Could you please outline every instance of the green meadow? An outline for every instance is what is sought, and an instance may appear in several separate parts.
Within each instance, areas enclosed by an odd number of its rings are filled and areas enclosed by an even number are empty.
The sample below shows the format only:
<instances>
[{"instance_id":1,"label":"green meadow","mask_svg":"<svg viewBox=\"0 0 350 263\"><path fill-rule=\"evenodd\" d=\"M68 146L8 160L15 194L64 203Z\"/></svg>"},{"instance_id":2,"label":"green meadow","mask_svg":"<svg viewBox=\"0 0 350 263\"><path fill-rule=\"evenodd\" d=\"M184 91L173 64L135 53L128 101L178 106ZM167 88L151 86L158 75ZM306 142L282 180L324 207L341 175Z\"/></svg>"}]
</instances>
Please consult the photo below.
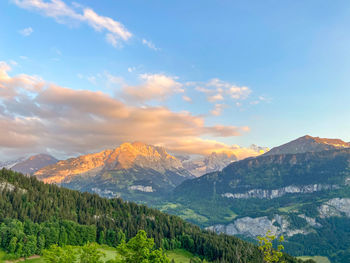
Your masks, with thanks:
<instances>
[{"instance_id":1,"label":"green meadow","mask_svg":"<svg viewBox=\"0 0 350 263\"><path fill-rule=\"evenodd\" d=\"M170 250L166 252L166 253L170 260L175 259L173 260L177 263L189 263L191 258L195 258L193 254L185 250L181 249L177 249L175 250ZM45 263L44 259L41 257L34 257L29 259L18 261L20 260L9 261L5 260L7 254L2 251L0 251L0 263L12 263L16 262L31 263ZM105 254L104 260L105 262L111 259L114 259L117 255L117 253L115 249L110 247L105 246L101 246L100 250Z\"/></svg>"}]
</instances>

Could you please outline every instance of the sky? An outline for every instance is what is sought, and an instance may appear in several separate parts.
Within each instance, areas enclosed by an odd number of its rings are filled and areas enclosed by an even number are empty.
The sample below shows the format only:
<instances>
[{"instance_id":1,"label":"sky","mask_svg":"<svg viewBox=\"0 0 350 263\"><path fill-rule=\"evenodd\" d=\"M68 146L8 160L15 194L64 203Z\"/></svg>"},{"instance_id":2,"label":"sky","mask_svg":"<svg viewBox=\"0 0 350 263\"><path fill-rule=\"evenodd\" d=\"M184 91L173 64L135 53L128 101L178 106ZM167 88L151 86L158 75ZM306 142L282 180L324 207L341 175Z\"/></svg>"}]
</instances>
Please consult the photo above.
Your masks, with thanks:
<instances>
[{"instance_id":1,"label":"sky","mask_svg":"<svg viewBox=\"0 0 350 263\"><path fill-rule=\"evenodd\" d=\"M235 1L221 0L165 1L155 0L101 1L35 0L2 0L0 5L0 155L3 160L33 153L46 152L61 158L112 148L124 142L140 141L165 147L173 153L206 154L216 151L232 151L242 156L254 154L248 146L255 144L271 148L307 134L350 141L350 1L240 0Z\"/></svg>"}]
</instances>

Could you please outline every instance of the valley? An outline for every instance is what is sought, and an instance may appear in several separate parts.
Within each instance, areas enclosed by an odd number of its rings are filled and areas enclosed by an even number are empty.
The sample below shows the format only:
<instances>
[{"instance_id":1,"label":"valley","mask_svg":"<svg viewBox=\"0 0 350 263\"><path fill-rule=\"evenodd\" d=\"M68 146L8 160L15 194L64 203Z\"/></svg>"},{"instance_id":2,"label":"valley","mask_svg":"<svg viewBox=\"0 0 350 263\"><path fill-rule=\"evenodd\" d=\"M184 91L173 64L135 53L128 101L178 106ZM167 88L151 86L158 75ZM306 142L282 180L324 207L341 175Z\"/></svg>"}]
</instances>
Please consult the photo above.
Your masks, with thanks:
<instances>
[{"instance_id":1,"label":"valley","mask_svg":"<svg viewBox=\"0 0 350 263\"><path fill-rule=\"evenodd\" d=\"M284 235L286 239L285 247L287 252L297 256L307 255L328 257L335 263L342 261L350 251L348 242L341 242L341 238L350 239L346 230L350 225L350 149L347 144L339 140L331 140L305 136L296 140L271 150L274 154L267 152L257 157L252 157L242 160L223 154L213 154L191 165L188 158L175 157L167 153L165 149L140 143L123 144L118 148L54 163L37 170L33 176L47 183L53 183L76 190L95 193L103 197L112 198L118 197L156 208L163 212L176 215L209 231L236 236L253 242L257 236L261 236L270 230L275 236ZM333 247L328 244L330 229L338 229L331 234ZM201 170L211 171L201 176L197 172ZM12 186L4 185L1 188L7 188Z\"/></svg>"}]
</instances>

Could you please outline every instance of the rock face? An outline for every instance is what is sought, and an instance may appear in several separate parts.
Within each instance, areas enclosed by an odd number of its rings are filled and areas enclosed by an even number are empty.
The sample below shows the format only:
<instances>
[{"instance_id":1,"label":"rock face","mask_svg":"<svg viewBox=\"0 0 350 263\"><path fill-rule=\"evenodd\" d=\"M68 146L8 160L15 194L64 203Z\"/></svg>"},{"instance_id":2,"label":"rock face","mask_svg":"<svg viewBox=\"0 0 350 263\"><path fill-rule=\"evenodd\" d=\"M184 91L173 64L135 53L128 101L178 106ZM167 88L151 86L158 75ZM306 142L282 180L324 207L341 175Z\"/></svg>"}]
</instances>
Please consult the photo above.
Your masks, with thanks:
<instances>
[{"instance_id":1,"label":"rock face","mask_svg":"<svg viewBox=\"0 0 350 263\"><path fill-rule=\"evenodd\" d=\"M339 149L346 148L350 148L350 143L345 142L339 139L329 139L325 138L313 137L306 135L295 140L277 147L273 148L269 151L264 154L265 155L288 154L293 154L309 152L318 152L322 151Z\"/></svg>"},{"instance_id":2,"label":"rock face","mask_svg":"<svg viewBox=\"0 0 350 263\"><path fill-rule=\"evenodd\" d=\"M254 218L248 217L239 218L232 223L225 225L220 224L208 227L207 226L207 230L211 230L217 233L224 233L230 235L241 235L254 238L258 236L263 236L269 231L274 235L278 236L283 234L289 237L298 234L306 234L310 231L306 228L298 229L294 229L290 228L290 224L287 217L276 214L271 220L266 216Z\"/></svg>"},{"instance_id":3,"label":"rock face","mask_svg":"<svg viewBox=\"0 0 350 263\"><path fill-rule=\"evenodd\" d=\"M207 173L218 171L220 171L225 167L232 162L237 161L238 159L234 154L224 153L217 153L213 152L212 154L193 160L184 160L182 163L185 169L186 169L190 172L195 176L198 177Z\"/></svg>"},{"instance_id":4,"label":"rock face","mask_svg":"<svg viewBox=\"0 0 350 263\"><path fill-rule=\"evenodd\" d=\"M145 144L140 142L133 143L125 143L114 149L105 150L101 152L92 154L85 155L58 162L56 164L45 167L33 174L39 179L47 183L54 183L78 190L94 192L106 197L121 196L127 199L133 199L132 192L136 192L146 194L156 193L170 190L185 180L193 177L182 165L181 161L166 152L164 148Z\"/></svg>"},{"instance_id":5,"label":"rock face","mask_svg":"<svg viewBox=\"0 0 350 263\"><path fill-rule=\"evenodd\" d=\"M316 192L324 190L330 190L339 189L339 186L335 185L319 184L315 184L311 185L298 186L292 185L277 189L253 189L243 193L225 193L221 195L224 197L236 199L247 199L251 198L266 199L271 199L281 197L287 194L303 194Z\"/></svg>"},{"instance_id":6,"label":"rock face","mask_svg":"<svg viewBox=\"0 0 350 263\"><path fill-rule=\"evenodd\" d=\"M350 198L334 198L330 200L321 205L319 208L320 217L324 218L328 217L337 216L343 216L350 217Z\"/></svg>"},{"instance_id":7,"label":"rock face","mask_svg":"<svg viewBox=\"0 0 350 263\"><path fill-rule=\"evenodd\" d=\"M223 224L217 224L206 228L217 233L224 233L230 235L242 235L255 238L255 237L265 235L268 230L274 235L285 235L289 237L298 234L302 234L304 235L309 233L315 229L324 227L317 220L316 218L309 217L304 214L300 214L297 216L305 220L306 224L305 226L297 228L292 228L287 215L280 215L276 214L271 220L266 216L253 218L249 217L245 217L234 220L233 222L225 225ZM346 217L350 218L350 198L333 198L320 205L318 209L319 215L316 216L320 218L341 217Z\"/></svg>"},{"instance_id":8,"label":"rock face","mask_svg":"<svg viewBox=\"0 0 350 263\"><path fill-rule=\"evenodd\" d=\"M32 174L39 170L40 169L46 166L54 164L58 162L58 160L50 155L46 154L37 154L39 155L34 155L30 157L29 158L17 163L11 167L12 170L23 173L24 174Z\"/></svg>"}]
</instances>

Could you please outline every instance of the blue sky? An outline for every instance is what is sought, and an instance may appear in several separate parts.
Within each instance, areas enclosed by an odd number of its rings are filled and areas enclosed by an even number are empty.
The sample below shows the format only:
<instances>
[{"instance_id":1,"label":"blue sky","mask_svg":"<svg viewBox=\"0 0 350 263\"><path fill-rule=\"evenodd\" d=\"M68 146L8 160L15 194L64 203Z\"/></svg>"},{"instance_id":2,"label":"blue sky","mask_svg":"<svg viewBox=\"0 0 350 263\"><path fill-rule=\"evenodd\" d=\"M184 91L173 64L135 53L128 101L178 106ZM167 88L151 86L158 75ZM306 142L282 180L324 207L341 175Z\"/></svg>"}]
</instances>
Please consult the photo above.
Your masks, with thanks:
<instances>
[{"instance_id":1,"label":"blue sky","mask_svg":"<svg viewBox=\"0 0 350 263\"><path fill-rule=\"evenodd\" d=\"M314 136L337 138L350 142L350 90L349 86L350 78L350 3L346 1L218 1L104 1L92 1L6 0L0 2L0 60L12 68L6 72L12 78L21 74L36 77L42 81L75 90L99 91L136 109L151 107L166 107L170 112L175 114L185 111L204 122L204 127L228 127L232 133L199 131L198 126L189 140L198 139L216 141L228 146L236 144L246 148L253 143L270 148L306 134ZM162 134L159 139L146 137L143 141L167 146L179 150L175 141L167 144L167 137ZM98 145L91 145L91 149L78 147L64 152L64 144L59 150L63 155L99 149ZM7 120L28 117L11 110L8 100L5 104ZM44 142L36 143L32 141L26 151L43 149ZM111 139L115 141L102 140L101 147L117 144L125 137ZM16 154L18 146L2 145L8 149L2 153ZM92 10L94 17L83 15L85 10ZM149 92L149 96L142 100L139 96ZM165 89L161 96L152 93ZM49 143L51 151L58 147ZM12 103L21 99L12 97ZM139 134L134 138L138 140L143 138ZM173 80L164 85L159 82ZM74 134L70 129L66 136Z\"/></svg>"}]
</instances>

